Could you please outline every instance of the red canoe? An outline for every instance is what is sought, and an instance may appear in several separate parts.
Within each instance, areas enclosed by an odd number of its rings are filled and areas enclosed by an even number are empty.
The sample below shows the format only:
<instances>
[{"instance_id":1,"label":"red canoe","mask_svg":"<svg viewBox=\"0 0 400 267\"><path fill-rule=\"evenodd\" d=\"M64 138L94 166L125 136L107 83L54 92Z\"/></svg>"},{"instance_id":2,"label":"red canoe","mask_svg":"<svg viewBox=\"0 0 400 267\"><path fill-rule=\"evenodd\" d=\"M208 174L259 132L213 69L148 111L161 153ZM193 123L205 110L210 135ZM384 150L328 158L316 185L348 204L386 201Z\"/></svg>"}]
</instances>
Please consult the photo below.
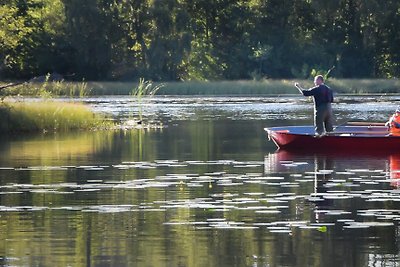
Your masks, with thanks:
<instances>
[{"instance_id":1,"label":"red canoe","mask_svg":"<svg viewBox=\"0 0 400 267\"><path fill-rule=\"evenodd\" d=\"M339 126L335 128L334 132L328 134L321 137L315 136L314 126L292 126L265 128L269 138L271 140L280 148L291 149L289 148L300 149L309 149L326 150L324 149L334 150L338 149L345 150L389 150L400 149L400 136L391 135L386 127L381 123L354 123L352 126L350 122L350 125Z\"/></svg>"}]
</instances>

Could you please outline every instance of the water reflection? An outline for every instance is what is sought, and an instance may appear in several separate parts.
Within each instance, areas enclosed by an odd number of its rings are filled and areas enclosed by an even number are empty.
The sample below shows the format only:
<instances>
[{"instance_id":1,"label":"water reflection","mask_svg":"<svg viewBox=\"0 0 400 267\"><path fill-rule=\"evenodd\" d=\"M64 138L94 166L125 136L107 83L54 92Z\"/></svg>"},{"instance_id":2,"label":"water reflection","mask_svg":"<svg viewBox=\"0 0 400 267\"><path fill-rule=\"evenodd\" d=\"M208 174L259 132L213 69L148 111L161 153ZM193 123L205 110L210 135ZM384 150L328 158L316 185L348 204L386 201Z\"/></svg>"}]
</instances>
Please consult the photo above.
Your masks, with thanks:
<instances>
[{"instance_id":1,"label":"water reflection","mask_svg":"<svg viewBox=\"0 0 400 267\"><path fill-rule=\"evenodd\" d=\"M94 132L81 132L35 135L7 136L2 136L0 143L2 152L0 156L0 160L4 167L8 161L12 167L17 162L21 165L32 165L36 164L39 166L54 165L58 162L65 164L68 159L80 159L84 162L91 155L101 152L110 148L111 146L113 131L96 131Z\"/></svg>"},{"instance_id":2,"label":"water reflection","mask_svg":"<svg viewBox=\"0 0 400 267\"><path fill-rule=\"evenodd\" d=\"M315 180L320 182L332 179L333 174L339 175L346 174L350 174L353 172L365 172L365 176L375 174L385 176L393 187L398 187L398 183L397 179L400 179L400 153L383 151L375 152L362 151L358 152L344 151L312 151L310 152L297 150L277 150L277 152L266 155L265 160L265 172L286 172L294 169L314 173Z\"/></svg>"},{"instance_id":3,"label":"water reflection","mask_svg":"<svg viewBox=\"0 0 400 267\"><path fill-rule=\"evenodd\" d=\"M310 225L322 225L328 227L320 229L334 235L333 240L350 239L346 242L341 244L345 246L352 244L348 249L353 251L358 246L374 247L374 251L370 251L367 258L357 260L357 266L374 266L376 262L384 266L397 266L399 250L397 246L398 238L398 225L400 213L396 206L400 199L398 188L400 153L377 153L339 152L335 151L319 153L281 150L265 156L265 173L287 173L296 180L306 185L308 181L313 188L305 199L311 207ZM338 256L339 266L344 264ZM343 255L348 255L347 251L342 251ZM333 266L330 262L325 265Z\"/></svg>"},{"instance_id":4,"label":"water reflection","mask_svg":"<svg viewBox=\"0 0 400 267\"><path fill-rule=\"evenodd\" d=\"M2 138L0 142L0 219L0 264L12 266L366 266L378 263L394 267L399 262L398 233L400 191L397 186L398 154L318 153L302 153L290 151L275 151L275 145L266 141L263 127L280 124L312 123L312 115L307 102L294 97L288 100L281 98L155 99L155 106L149 106L144 115L165 121L167 127L153 131L141 130L44 135ZM93 103L96 107L129 114L131 102L124 98L117 106L115 98ZM291 121L289 112L299 112L304 115ZM293 100L297 105L293 109L287 104ZM350 109L338 104L346 113L351 113ZM348 100L351 108L359 102ZM365 105L356 110L366 110ZM371 103L373 110L378 104Z\"/></svg>"},{"instance_id":5,"label":"water reflection","mask_svg":"<svg viewBox=\"0 0 400 267\"><path fill-rule=\"evenodd\" d=\"M392 180L391 185L396 188L400 187L400 154L393 154L389 156L390 168L390 177Z\"/></svg>"}]
</instances>

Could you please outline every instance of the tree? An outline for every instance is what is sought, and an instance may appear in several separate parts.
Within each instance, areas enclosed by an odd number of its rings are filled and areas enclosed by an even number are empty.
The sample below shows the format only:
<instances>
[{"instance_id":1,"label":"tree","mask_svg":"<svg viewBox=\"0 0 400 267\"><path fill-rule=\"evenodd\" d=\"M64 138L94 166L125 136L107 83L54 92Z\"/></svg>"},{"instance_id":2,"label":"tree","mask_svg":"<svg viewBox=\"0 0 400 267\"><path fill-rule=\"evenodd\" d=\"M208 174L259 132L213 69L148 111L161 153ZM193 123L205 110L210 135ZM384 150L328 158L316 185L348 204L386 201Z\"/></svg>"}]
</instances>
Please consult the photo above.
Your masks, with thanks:
<instances>
[{"instance_id":1,"label":"tree","mask_svg":"<svg viewBox=\"0 0 400 267\"><path fill-rule=\"evenodd\" d=\"M397 33L400 29L400 2L393 0L382 1L374 0L221 0L86 0L3 0L0 6L0 76L12 78L29 77L55 71L62 73L76 73L76 78L97 79L137 79L141 77L154 80L211 79L288 78L298 77L305 78L313 71L326 70L336 65L334 76L347 78L368 77L398 77L400 73L400 38Z\"/></svg>"},{"instance_id":2,"label":"tree","mask_svg":"<svg viewBox=\"0 0 400 267\"><path fill-rule=\"evenodd\" d=\"M111 65L111 47L112 43L111 33L113 0L89 0L85 1L75 0L63 0L65 10L67 25L69 45L71 45L73 62L76 63L74 67L78 76L88 79L103 79L108 77Z\"/></svg>"},{"instance_id":3,"label":"tree","mask_svg":"<svg viewBox=\"0 0 400 267\"><path fill-rule=\"evenodd\" d=\"M250 34L254 30L254 25L251 21L253 15L249 5L251 1L245 0L216 0L207 2L193 0L188 2L188 8L191 19L193 38L190 59L189 73L193 76L204 79L216 79L220 78L237 79L249 78L252 67L256 69L257 63L250 61L253 46Z\"/></svg>"},{"instance_id":4,"label":"tree","mask_svg":"<svg viewBox=\"0 0 400 267\"><path fill-rule=\"evenodd\" d=\"M65 33L63 30L63 7L60 1L43 0L41 1L16 1L10 0L0 6L0 36L3 41L0 45L0 54L1 59L0 70L3 75L13 75L16 77L31 77L38 74L44 74L48 72L61 70L60 62L64 62L62 55L60 45L64 43L62 37Z\"/></svg>"},{"instance_id":5,"label":"tree","mask_svg":"<svg viewBox=\"0 0 400 267\"><path fill-rule=\"evenodd\" d=\"M387 77L391 78L400 76L400 38L398 35L400 28L400 3L397 1L391 1L379 2L370 0L364 7L370 15L363 22L367 27L369 35L368 34L367 42L371 44L371 53L373 57L374 76L379 77Z\"/></svg>"},{"instance_id":6,"label":"tree","mask_svg":"<svg viewBox=\"0 0 400 267\"><path fill-rule=\"evenodd\" d=\"M9 4L5 3L5 4L0 5L0 40L2 40L0 43L0 75L5 72L12 70L18 63L12 52L17 49L22 40L33 30L24 26L25 18L18 15L18 8L9 1Z\"/></svg>"},{"instance_id":7,"label":"tree","mask_svg":"<svg viewBox=\"0 0 400 267\"><path fill-rule=\"evenodd\" d=\"M149 71L152 75L154 79L160 79L175 80L180 79L185 72L184 67L186 59L190 50L191 35L188 28L189 18L184 5L175 0L155 0L150 10L153 19L151 28L148 36L152 41L146 52L149 66Z\"/></svg>"},{"instance_id":8,"label":"tree","mask_svg":"<svg viewBox=\"0 0 400 267\"><path fill-rule=\"evenodd\" d=\"M118 6L119 12L121 38L120 39L121 46L118 52L120 54L115 59L115 63L118 67L119 71L118 75L124 76L127 75L133 75L133 77L146 77L148 66L147 52L151 42L150 38L147 36L151 28L151 14L149 13L150 3L148 0L132 0L130 1L124 1Z\"/></svg>"}]
</instances>

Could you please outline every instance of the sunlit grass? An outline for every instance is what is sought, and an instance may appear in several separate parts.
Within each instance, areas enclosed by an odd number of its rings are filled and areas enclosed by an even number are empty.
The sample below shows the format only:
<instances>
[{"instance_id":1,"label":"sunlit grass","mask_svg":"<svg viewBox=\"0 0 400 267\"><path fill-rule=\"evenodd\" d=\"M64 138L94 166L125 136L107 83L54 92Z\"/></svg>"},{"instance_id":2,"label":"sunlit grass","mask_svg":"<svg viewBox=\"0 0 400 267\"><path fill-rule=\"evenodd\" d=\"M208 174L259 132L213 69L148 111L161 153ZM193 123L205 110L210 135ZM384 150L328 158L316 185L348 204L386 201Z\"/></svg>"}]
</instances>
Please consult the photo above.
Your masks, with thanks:
<instances>
[{"instance_id":1,"label":"sunlit grass","mask_svg":"<svg viewBox=\"0 0 400 267\"><path fill-rule=\"evenodd\" d=\"M389 94L398 93L400 86L400 80L396 79L334 79L327 81L331 86L335 90L340 93L355 94L380 94L384 93Z\"/></svg>"},{"instance_id":2,"label":"sunlit grass","mask_svg":"<svg viewBox=\"0 0 400 267\"><path fill-rule=\"evenodd\" d=\"M79 97L83 97L89 95L91 88L88 87L88 83L84 81L80 82L53 81L45 80L44 82L29 82L23 83L17 86L13 86L8 88L4 90L3 95L12 96L20 95L27 96L36 96L44 98L51 98L56 96ZM0 85L2 84L0 81Z\"/></svg>"},{"instance_id":3,"label":"sunlit grass","mask_svg":"<svg viewBox=\"0 0 400 267\"><path fill-rule=\"evenodd\" d=\"M295 81L299 82L305 87L309 87L313 86L313 79L303 80L293 80L295 79L284 80L266 79L258 81L249 80L231 81L197 81L175 82L164 82L162 90L157 91L156 95L271 95L294 94L298 94L297 90L293 85ZM335 79L331 78L326 82L336 93L345 94L377 94L388 93L386 94L396 93L400 87L400 80L396 79ZM87 87L90 88L90 95L130 95L132 88L138 83L132 82L88 82Z\"/></svg>"},{"instance_id":4,"label":"sunlit grass","mask_svg":"<svg viewBox=\"0 0 400 267\"><path fill-rule=\"evenodd\" d=\"M263 80L215 81L196 81L174 82L164 82L162 89L157 91L156 95L271 95L294 94L299 93L293 85L296 81L301 83L305 88L313 86L313 79L303 80L284 80L265 79ZM14 87L11 87L4 90L3 95L21 95L46 97L51 96L64 96L71 97L95 95L132 95L132 89L137 87L137 82L64 82L28 83ZM396 93L400 87L400 80L396 79L340 79L330 78L326 83L336 92L342 94L387 94ZM161 84L154 82L152 86L155 87ZM0 82L0 84L7 84L7 82Z\"/></svg>"},{"instance_id":5,"label":"sunlit grass","mask_svg":"<svg viewBox=\"0 0 400 267\"><path fill-rule=\"evenodd\" d=\"M47 131L64 131L76 129L91 129L111 127L111 123L105 121L105 117L99 114L95 114L85 105L78 103L58 102L60 101L14 102L8 101L2 103L0 106L0 132L24 132Z\"/></svg>"}]
</instances>

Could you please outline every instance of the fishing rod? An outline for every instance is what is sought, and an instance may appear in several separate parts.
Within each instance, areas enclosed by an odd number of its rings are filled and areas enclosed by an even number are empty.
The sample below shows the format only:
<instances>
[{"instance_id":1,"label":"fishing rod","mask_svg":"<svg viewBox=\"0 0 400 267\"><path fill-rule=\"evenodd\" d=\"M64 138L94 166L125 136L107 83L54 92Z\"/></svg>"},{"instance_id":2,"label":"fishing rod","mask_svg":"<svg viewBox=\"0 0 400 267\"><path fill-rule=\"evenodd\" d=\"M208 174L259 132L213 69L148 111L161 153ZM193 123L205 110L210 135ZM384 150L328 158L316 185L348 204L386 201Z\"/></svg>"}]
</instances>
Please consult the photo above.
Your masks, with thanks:
<instances>
[{"instance_id":1,"label":"fishing rod","mask_svg":"<svg viewBox=\"0 0 400 267\"><path fill-rule=\"evenodd\" d=\"M325 81L328 80L330 72L335 69L335 66L332 66L326 73L324 76L324 79Z\"/></svg>"},{"instance_id":2,"label":"fishing rod","mask_svg":"<svg viewBox=\"0 0 400 267\"><path fill-rule=\"evenodd\" d=\"M335 66L332 66L325 74L324 76L323 74L324 81L327 81L330 73L335 69ZM304 88L303 89L297 81L295 84L294 84L297 89L298 89L300 93L304 93L301 91L305 89Z\"/></svg>"}]
</instances>

